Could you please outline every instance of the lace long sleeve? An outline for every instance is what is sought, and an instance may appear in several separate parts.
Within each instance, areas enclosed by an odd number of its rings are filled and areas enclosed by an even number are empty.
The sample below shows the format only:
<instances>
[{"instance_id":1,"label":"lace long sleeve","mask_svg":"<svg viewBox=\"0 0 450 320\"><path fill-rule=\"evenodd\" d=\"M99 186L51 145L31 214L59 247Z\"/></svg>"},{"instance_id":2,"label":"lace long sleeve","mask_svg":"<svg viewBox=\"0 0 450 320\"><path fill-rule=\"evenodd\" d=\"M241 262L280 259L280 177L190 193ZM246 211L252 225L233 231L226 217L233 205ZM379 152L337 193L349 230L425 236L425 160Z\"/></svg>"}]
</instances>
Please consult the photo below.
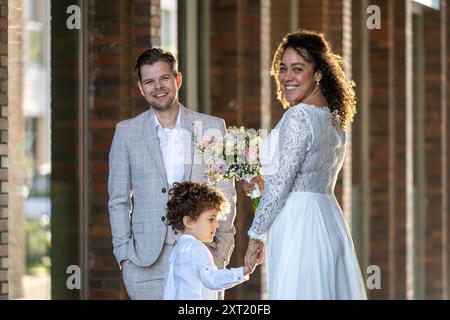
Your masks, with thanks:
<instances>
[{"instance_id":1,"label":"lace long sleeve","mask_svg":"<svg viewBox=\"0 0 450 320\"><path fill-rule=\"evenodd\" d=\"M284 120L279 129L279 156L278 167L272 174L265 176L266 182L264 192L257 210L251 227L248 232L250 238L257 239L265 241L265 235L275 217L282 209L291 190L295 178L298 174L313 139L312 127L307 114L300 108L294 107L286 112Z\"/></svg>"}]
</instances>

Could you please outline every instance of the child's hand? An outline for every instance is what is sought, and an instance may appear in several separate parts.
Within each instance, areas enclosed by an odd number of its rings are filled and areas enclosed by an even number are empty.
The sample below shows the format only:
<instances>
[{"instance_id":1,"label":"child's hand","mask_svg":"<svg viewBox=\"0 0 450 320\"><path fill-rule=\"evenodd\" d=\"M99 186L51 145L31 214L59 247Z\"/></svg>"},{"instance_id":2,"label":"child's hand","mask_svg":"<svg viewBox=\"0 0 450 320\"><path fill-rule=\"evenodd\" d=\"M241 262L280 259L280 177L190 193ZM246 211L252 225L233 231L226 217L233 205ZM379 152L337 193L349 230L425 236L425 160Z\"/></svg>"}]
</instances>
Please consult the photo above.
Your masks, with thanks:
<instances>
[{"instance_id":1,"label":"child's hand","mask_svg":"<svg viewBox=\"0 0 450 320\"><path fill-rule=\"evenodd\" d=\"M259 258L259 251L255 252L250 258L250 265L248 266L244 266L244 273L245 275L253 273L256 267L259 263L258 264Z\"/></svg>"}]
</instances>

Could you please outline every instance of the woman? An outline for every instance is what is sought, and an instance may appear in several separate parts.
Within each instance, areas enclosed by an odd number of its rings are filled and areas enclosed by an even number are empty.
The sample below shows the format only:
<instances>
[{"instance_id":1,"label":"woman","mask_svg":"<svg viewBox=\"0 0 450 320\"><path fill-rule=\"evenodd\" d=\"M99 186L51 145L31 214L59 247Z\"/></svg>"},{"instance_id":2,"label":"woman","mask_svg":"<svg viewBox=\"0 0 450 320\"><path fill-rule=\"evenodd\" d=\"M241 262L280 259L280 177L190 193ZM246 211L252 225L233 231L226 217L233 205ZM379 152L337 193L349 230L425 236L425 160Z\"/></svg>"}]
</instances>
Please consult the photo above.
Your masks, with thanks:
<instances>
[{"instance_id":1,"label":"woman","mask_svg":"<svg viewBox=\"0 0 450 320\"><path fill-rule=\"evenodd\" d=\"M276 156L264 152L270 139L264 141L260 155L264 169L271 163L270 173L266 169L265 184L260 177L243 187L248 194L256 183L265 190L248 234L250 238L245 260L250 265L252 255L259 252L261 260L266 246L267 279L269 299L366 299L364 284L349 230L334 194L335 183L345 157L346 135L345 131L350 125L356 111L356 104L352 81L347 79L342 69L342 58L332 52L323 35L312 31L300 30L285 36L274 55L271 73L276 80L278 99L287 110L276 127L279 139Z\"/></svg>"}]
</instances>

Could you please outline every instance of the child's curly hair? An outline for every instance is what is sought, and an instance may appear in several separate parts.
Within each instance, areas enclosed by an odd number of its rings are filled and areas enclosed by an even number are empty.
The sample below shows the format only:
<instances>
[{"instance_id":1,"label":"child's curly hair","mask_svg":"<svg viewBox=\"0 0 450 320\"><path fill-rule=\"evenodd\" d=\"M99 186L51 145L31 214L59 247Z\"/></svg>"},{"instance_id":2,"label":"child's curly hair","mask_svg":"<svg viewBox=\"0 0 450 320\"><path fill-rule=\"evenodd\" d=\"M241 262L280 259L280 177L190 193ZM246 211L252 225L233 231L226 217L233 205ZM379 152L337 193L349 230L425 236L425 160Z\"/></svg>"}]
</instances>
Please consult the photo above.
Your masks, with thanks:
<instances>
[{"instance_id":1,"label":"child's curly hair","mask_svg":"<svg viewBox=\"0 0 450 320\"><path fill-rule=\"evenodd\" d=\"M307 61L313 63L315 70L321 70L323 77L320 82L322 92L329 105L329 107L333 113L337 112L340 117L340 125L343 130L347 129L352 123L356 110L356 102L354 88L354 82L346 77L343 70L343 58L337 54L333 53L329 44L322 33L301 29L294 32L290 33L285 36L279 45L274 55L272 62L271 74L275 79L277 87L277 97L285 109L292 106L286 99L279 80L281 58L287 48L292 48Z\"/></svg>"},{"instance_id":2,"label":"child's curly hair","mask_svg":"<svg viewBox=\"0 0 450 320\"><path fill-rule=\"evenodd\" d=\"M229 207L229 204L224 195L219 191L204 184L195 183L186 181L188 182L177 183L179 182L174 183L169 192L170 199L167 204L166 223L171 226L173 230L184 231L183 217L188 216L194 221L204 212L213 209L221 211L220 215L228 211Z\"/></svg>"}]
</instances>

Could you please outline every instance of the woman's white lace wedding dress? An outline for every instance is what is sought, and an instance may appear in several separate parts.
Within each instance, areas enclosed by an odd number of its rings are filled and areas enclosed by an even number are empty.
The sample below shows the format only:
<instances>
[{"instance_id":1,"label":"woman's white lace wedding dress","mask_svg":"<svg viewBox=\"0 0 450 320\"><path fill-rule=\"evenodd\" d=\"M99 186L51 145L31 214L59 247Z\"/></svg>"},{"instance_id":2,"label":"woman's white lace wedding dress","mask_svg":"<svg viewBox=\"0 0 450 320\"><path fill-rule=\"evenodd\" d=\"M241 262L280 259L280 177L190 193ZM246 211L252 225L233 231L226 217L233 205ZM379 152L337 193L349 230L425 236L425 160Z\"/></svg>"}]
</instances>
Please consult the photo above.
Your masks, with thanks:
<instances>
[{"instance_id":1,"label":"woman's white lace wedding dress","mask_svg":"<svg viewBox=\"0 0 450 320\"><path fill-rule=\"evenodd\" d=\"M339 125L333 126L333 115L326 106L321 108L305 104L300 104L287 110L276 127L262 143L260 153L266 183L264 192L252 225L248 233L251 238L260 239L266 242L266 262L269 299L366 299L364 284L349 230L334 194L336 179L344 161L346 141L346 133L341 130Z\"/></svg>"}]
</instances>

